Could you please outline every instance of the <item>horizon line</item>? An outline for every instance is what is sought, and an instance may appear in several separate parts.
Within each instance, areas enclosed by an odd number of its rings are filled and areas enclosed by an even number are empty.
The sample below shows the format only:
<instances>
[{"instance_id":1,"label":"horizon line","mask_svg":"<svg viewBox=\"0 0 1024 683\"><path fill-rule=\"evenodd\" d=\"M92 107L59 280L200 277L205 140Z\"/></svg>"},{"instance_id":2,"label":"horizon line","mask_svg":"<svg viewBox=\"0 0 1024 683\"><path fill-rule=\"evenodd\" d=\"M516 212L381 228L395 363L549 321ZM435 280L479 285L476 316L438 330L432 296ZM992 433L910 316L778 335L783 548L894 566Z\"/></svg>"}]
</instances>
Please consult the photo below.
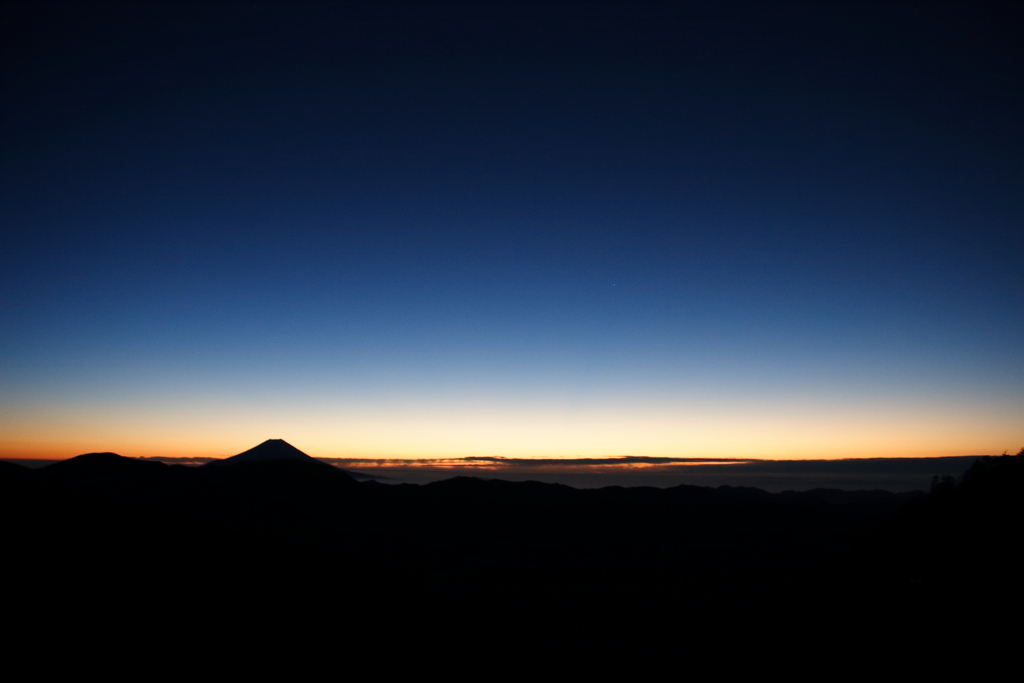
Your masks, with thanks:
<instances>
[{"instance_id":1,"label":"horizon line","mask_svg":"<svg viewBox=\"0 0 1024 683\"><path fill-rule=\"evenodd\" d=\"M994 457L1009 455L1007 451L1001 454L973 454L922 456L859 456L804 458L760 458L754 457L714 458L619 455L578 457L536 457L472 456L408 458L350 457L309 457L332 464L359 463L378 465L474 464L485 465L592 465L599 466L619 464L666 464L699 465L787 462L826 462L884 460L913 460ZM166 462L170 463L207 462L227 459L234 456L125 456L115 453L113 454L139 460ZM34 457L12 457L0 456L0 460L33 462L44 461L58 462L69 460L89 453L82 453L77 455L60 458Z\"/></svg>"}]
</instances>

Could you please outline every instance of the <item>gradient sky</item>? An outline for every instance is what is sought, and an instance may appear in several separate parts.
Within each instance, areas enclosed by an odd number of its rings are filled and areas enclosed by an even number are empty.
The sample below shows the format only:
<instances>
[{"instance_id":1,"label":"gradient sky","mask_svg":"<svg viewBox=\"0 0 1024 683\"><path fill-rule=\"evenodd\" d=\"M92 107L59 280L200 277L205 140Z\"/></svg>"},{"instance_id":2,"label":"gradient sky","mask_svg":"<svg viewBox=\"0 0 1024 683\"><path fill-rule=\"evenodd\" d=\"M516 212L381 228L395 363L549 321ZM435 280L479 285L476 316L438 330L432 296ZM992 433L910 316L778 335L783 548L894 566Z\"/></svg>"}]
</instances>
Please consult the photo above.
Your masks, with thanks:
<instances>
[{"instance_id":1,"label":"gradient sky","mask_svg":"<svg viewBox=\"0 0 1024 683\"><path fill-rule=\"evenodd\" d=\"M0 457L61 457L108 449L126 455L232 455L269 438L283 438L312 455L328 457L588 456L619 455L800 458L1013 453L1024 445L1024 15L1020 3L716 3L703 3L3 3L0 281Z\"/></svg>"}]
</instances>

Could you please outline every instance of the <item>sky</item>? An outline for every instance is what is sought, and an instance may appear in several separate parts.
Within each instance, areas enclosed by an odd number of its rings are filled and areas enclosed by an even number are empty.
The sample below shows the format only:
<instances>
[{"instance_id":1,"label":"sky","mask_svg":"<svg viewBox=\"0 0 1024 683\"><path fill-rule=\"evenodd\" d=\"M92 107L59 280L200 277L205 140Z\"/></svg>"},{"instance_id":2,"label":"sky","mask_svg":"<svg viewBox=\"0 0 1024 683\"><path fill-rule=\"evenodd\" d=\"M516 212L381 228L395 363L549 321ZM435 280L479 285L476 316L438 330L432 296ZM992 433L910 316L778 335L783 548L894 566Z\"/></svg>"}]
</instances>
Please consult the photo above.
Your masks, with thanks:
<instances>
[{"instance_id":1,"label":"sky","mask_svg":"<svg viewBox=\"0 0 1024 683\"><path fill-rule=\"evenodd\" d=\"M60 458L98 450L133 456L227 456L279 437L314 456L360 458L669 456L673 457L818 458L1014 453L1024 445L1024 11L1020 3L718 2L442 3L3 3L0 245L0 458Z\"/></svg>"}]
</instances>

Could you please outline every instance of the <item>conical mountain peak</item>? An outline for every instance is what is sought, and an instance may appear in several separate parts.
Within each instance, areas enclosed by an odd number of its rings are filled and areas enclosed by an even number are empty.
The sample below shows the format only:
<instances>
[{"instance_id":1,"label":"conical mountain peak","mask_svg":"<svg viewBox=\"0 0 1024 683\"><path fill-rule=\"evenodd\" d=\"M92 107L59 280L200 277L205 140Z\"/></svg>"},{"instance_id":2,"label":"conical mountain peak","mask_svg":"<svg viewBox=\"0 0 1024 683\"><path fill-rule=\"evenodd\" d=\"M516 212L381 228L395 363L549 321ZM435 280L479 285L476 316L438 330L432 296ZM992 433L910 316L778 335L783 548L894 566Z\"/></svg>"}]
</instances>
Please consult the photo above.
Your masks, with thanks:
<instances>
[{"instance_id":1,"label":"conical mountain peak","mask_svg":"<svg viewBox=\"0 0 1024 683\"><path fill-rule=\"evenodd\" d=\"M268 439L257 446L234 456L217 461L212 461L211 464L232 464L248 462L258 462L274 460L302 460L315 461L317 460L281 439Z\"/></svg>"}]
</instances>

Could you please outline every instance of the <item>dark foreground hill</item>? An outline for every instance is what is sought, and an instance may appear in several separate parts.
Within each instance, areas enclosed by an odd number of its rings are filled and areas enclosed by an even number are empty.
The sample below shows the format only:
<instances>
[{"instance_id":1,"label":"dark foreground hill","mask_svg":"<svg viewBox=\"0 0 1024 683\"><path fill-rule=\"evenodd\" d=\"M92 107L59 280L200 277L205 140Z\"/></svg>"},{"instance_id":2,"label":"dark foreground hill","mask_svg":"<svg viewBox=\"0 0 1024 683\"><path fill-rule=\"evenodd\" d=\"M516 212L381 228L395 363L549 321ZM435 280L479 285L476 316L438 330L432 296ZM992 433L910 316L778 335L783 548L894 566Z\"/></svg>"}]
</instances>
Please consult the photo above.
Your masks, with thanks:
<instances>
[{"instance_id":1,"label":"dark foreground hill","mask_svg":"<svg viewBox=\"0 0 1024 683\"><path fill-rule=\"evenodd\" d=\"M228 466L194 468L133 460L110 454L89 454L34 471L14 466L0 467L0 490L7 530L7 557L17 558L12 585L33 606L20 617L30 623L41 615L81 626L99 612L154 630L185 621L210 630L303 628L352 641L373 636L435 646L456 641L478 650L501 643L524 654L542 652L591 662L610 657L706 659L714 652L733 652L730 667L787 665L793 676L820 661L843 662L844 671L857 672L884 665L901 675L956 673L998 679L1005 671L1007 641L991 623L991 611L1019 605L1019 566L1014 555L1021 509L1021 456L981 461L958 483L938 481L931 494L817 491L770 494L757 489L718 487L575 489L559 485L458 478L422 486L363 482L310 458L243 460Z\"/></svg>"}]
</instances>

